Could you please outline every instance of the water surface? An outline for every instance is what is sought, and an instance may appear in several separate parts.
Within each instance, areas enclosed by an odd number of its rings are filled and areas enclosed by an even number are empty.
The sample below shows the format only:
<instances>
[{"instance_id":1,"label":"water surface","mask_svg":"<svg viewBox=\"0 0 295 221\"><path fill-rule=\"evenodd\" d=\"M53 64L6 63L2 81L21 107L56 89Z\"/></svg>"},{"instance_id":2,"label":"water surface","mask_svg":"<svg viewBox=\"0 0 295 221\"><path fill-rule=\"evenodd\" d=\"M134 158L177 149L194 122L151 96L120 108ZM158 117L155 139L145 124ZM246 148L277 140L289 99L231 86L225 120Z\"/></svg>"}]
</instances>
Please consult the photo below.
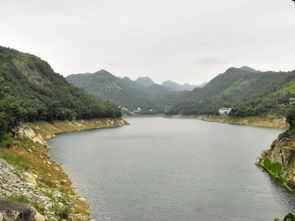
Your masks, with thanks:
<instances>
[{"instance_id":1,"label":"water surface","mask_svg":"<svg viewBox=\"0 0 295 221\"><path fill-rule=\"evenodd\" d=\"M262 149L266 149L281 131L276 129L269 129L204 122L194 119L172 119L156 117L158 118L138 118L126 119L132 124L123 128L103 129L63 134L58 136L49 141L50 145L54 147L50 155L52 159L60 163L69 174L81 195L89 200L91 208L91 215L95 220L118 221L210 221L214 220L223 221L271 221L276 217L281 217L291 211L295 211L295 198L253 164Z\"/></svg>"}]
</instances>

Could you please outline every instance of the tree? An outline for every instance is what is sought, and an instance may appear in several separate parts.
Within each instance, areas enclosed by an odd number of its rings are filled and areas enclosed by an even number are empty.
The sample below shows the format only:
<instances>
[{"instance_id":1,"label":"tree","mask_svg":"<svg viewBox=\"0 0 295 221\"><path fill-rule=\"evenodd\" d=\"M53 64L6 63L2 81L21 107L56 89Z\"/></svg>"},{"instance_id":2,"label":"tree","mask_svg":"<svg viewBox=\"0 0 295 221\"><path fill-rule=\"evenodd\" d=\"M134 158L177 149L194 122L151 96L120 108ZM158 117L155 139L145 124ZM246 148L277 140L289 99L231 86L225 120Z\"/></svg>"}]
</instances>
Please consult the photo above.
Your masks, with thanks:
<instances>
[{"instance_id":1,"label":"tree","mask_svg":"<svg viewBox=\"0 0 295 221\"><path fill-rule=\"evenodd\" d=\"M290 129L295 129L295 107L294 107L290 109L287 115L287 119L286 119L289 124Z\"/></svg>"}]
</instances>

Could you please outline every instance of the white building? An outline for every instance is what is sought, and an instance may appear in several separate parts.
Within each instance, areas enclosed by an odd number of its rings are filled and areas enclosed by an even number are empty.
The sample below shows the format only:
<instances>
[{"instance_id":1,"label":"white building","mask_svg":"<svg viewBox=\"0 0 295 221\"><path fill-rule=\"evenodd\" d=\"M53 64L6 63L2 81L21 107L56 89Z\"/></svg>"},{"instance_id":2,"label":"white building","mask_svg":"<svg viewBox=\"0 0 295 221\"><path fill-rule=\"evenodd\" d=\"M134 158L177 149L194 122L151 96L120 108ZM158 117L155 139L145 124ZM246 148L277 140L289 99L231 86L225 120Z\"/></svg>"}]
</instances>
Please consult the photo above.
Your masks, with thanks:
<instances>
[{"instance_id":1,"label":"white building","mask_svg":"<svg viewBox=\"0 0 295 221\"><path fill-rule=\"evenodd\" d=\"M219 111L218 109L219 115L226 116L230 113L231 109L231 108L222 107L221 109L220 107Z\"/></svg>"}]
</instances>

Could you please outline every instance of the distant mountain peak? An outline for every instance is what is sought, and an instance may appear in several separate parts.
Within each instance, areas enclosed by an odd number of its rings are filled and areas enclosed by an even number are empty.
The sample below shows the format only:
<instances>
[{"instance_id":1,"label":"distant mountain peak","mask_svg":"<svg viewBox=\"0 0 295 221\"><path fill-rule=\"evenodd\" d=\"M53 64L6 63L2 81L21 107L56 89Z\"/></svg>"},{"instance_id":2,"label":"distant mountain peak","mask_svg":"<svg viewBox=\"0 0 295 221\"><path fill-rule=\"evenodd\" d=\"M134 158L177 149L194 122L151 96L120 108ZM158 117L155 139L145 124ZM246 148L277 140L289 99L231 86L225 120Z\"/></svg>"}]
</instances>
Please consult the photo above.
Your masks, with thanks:
<instances>
[{"instance_id":1,"label":"distant mountain peak","mask_svg":"<svg viewBox=\"0 0 295 221\"><path fill-rule=\"evenodd\" d=\"M170 80L165 80L167 81L164 81L161 85L171 91L190 91L197 87L198 87L200 86L194 85L193 85L186 83L182 85L177 83Z\"/></svg>"},{"instance_id":2,"label":"distant mountain peak","mask_svg":"<svg viewBox=\"0 0 295 221\"><path fill-rule=\"evenodd\" d=\"M135 82L143 86L148 87L156 83L151 79L148 77L140 77L136 79Z\"/></svg>"},{"instance_id":3,"label":"distant mountain peak","mask_svg":"<svg viewBox=\"0 0 295 221\"><path fill-rule=\"evenodd\" d=\"M103 69L100 70L94 73L95 74L99 74L112 75L111 73Z\"/></svg>"},{"instance_id":4,"label":"distant mountain peak","mask_svg":"<svg viewBox=\"0 0 295 221\"><path fill-rule=\"evenodd\" d=\"M239 70L245 71L251 73L256 73L260 72L260 71L250 67L246 66L243 66L239 68L233 67L228 68L225 72L226 73L231 72L235 72Z\"/></svg>"},{"instance_id":5,"label":"distant mountain peak","mask_svg":"<svg viewBox=\"0 0 295 221\"><path fill-rule=\"evenodd\" d=\"M249 72L261 72L257 70L247 66L243 66L240 68L239 69Z\"/></svg>"}]
</instances>

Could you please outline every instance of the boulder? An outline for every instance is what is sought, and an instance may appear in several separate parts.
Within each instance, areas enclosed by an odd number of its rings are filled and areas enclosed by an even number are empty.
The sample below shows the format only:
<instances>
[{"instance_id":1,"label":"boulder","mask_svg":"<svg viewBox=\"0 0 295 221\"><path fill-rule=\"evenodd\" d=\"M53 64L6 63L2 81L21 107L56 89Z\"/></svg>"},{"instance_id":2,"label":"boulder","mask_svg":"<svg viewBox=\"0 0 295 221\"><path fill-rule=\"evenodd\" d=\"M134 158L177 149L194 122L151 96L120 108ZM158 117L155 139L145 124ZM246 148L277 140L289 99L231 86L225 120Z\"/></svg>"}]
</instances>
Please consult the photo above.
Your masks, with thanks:
<instances>
[{"instance_id":1,"label":"boulder","mask_svg":"<svg viewBox=\"0 0 295 221\"><path fill-rule=\"evenodd\" d=\"M27 172L25 172L21 174L21 177L30 187L35 188L37 184L35 176Z\"/></svg>"},{"instance_id":2,"label":"boulder","mask_svg":"<svg viewBox=\"0 0 295 221\"><path fill-rule=\"evenodd\" d=\"M38 213L35 208L28 204L22 203L13 202L3 199L0 198L0 221L45 221L45 217Z\"/></svg>"}]
</instances>

